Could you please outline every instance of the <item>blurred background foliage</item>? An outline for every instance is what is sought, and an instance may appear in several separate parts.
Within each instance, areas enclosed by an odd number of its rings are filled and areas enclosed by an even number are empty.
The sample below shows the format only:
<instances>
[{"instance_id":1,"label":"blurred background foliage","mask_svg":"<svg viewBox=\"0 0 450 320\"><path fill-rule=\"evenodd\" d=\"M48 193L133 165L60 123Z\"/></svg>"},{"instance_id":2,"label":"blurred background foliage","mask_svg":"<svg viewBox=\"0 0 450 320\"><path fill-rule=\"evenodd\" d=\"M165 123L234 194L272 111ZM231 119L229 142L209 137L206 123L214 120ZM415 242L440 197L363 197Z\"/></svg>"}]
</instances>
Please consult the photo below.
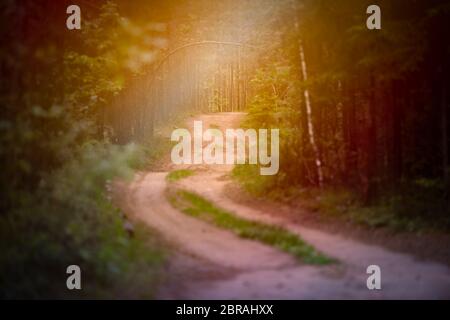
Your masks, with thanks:
<instances>
[{"instance_id":1,"label":"blurred background foliage","mask_svg":"<svg viewBox=\"0 0 450 320\"><path fill-rule=\"evenodd\" d=\"M132 77L142 72L154 62L167 45L166 23L154 15L143 18L141 9L124 1L82 1L82 29L78 32L65 28L67 1L3 1L0 5L2 46L0 51L1 73L0 159L2 168L0 213L0 298L121 298L151 297L160 275L160 269L164 254L157 239L141 226L135 224L132 237L125 229L126 217L113 206L105 189L113 178L130 176L135 169L146 165L158 150L154 144L114 146L102 133L102 113L116 95L125 88ZM82 291L68 291L65 282L67 265L78 264L82 271ZM157 4L151 10L159 10ZM128 13L126 18L120 11Z\"/></svg>"}]
</instances>

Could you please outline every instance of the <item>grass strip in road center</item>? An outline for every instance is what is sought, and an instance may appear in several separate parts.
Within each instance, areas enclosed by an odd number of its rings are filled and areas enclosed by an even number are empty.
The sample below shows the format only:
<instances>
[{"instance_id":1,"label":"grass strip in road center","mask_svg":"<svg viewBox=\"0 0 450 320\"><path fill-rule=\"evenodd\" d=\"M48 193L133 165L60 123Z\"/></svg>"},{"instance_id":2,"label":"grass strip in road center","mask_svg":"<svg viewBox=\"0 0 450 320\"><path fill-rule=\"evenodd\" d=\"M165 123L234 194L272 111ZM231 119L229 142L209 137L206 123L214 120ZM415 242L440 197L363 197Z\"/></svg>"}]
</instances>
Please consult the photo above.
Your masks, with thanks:
<instances>
[{"instance_id":1,"label":"grass strip in road center","mask_svg":"<svg viewBox=\"0 0 450 320\"><path fill-rule=\"evenodd\" d=\"M168 173L166 177L166 180L170 182L174 182L188 177L194 175L194 171L193 171L189 169L182 169L178 170L175 170Z\"/></svg>"},{"instance_id":2,"label":"grass strip in road center","mask_svg":"<svg viewBox=\"0 0 450 320\"><path fill-rule=\"evenodd\" d=\"M294 256L303 263L321 265L335 262L336 261L319 252L310 245L306 243L297 235L279 226L271 225L241 218L223 209L217 207L212 203L195 193L184 190L176 190L170 192L168 198L171 204L176 208L189 215L211 223L217 226L231 231L240 237L259 241L263 243L277 248Z\"/></svg>"}]
</instances>

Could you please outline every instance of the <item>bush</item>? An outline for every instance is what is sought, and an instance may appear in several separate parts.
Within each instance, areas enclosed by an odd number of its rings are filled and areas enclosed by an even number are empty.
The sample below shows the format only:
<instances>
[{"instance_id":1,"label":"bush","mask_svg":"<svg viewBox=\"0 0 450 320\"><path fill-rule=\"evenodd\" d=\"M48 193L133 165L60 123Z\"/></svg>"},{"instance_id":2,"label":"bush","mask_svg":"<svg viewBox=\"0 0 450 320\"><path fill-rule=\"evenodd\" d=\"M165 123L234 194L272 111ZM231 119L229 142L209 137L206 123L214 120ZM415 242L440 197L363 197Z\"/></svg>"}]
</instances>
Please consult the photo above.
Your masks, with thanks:
<instances>
[{"instance_id":1,"label":"bush","mask_svg":"<svg viewBox=\"0 0 450 320\"><path fill-rule=\"evenodd\" d=\"M124 221L119 211L110 203L105 192L105 186L108 180L118 177L130 177L135 166L142 164L143 149L133 144L121 147L103 143L89 143L80 148L73 159L42 181L39 187L33 194L25 192L15 197L20 203L0 218L0 298L109 298L150 297L159 275L159 269L163 256L162 252L156 248L156 242L142 226L136 225L133 238L129 236L124 227ZM82 271L82 290L69 291L66 287L66 267L72 264L79 265Z\"/></svg>"}]
</instances>

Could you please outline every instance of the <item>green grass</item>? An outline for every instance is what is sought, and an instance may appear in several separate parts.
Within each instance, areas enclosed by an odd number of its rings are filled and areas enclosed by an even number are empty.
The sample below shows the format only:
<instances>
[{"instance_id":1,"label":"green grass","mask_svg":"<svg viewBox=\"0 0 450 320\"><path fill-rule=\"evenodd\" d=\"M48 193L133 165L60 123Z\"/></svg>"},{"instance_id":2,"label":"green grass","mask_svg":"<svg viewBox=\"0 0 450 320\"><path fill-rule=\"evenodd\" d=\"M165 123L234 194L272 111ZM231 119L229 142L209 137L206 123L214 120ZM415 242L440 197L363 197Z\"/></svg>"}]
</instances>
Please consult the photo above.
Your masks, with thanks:
<instances>
[{"instance_id":1,"label":"green grass","mask_svg":"<svg viewBox=\"0 0 450 320\"><path fill-rule=\"evenodd\" d=\"M176 170L172 171L166 176L166 180L170 182L174 182L190 176L194 175L194 171L187 169L179 169L181 170Z\"/></svg>"},{"instance_id":2,"label":"green grass","mask_svg":"<svg viewBox=\"0 0 450 320\"><path fill-rule=\"evenodd\" d=\"M173 206L179 209L189 215L211 223L217 226L231 231L240 237L259 241L263 243L277 248L292 255L302 262L310 264L326 264L334 262L334 260L325 256L306 243L298 236L280 227L266 224L241 218L223 209L217 207L209 201L194 193L183 190L179 190L169 194L169 200Z\"/></svg>"}]
</instances>

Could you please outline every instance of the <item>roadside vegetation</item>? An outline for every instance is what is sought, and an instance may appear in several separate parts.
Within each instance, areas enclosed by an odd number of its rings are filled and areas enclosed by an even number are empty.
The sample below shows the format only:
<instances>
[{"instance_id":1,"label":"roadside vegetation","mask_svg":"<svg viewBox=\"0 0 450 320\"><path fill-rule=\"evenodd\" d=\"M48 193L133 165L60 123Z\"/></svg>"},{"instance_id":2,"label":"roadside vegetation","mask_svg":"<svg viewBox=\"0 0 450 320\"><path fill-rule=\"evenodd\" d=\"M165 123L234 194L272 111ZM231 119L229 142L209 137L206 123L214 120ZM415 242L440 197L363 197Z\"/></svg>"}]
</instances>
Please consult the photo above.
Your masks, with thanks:
<instances>
[{"instance_id":1,"label":"roadside vegetation","mask_svg":"<svg viewBox=\"0 0 450 320\"><path fill-rule=\"evenodd\" d=\"M151 297L161 275L161 269L164 253L159 247L158 241L147 228L139 224L134 225L132 235L125 228L126 216L112 204L106 191L108 182L117 178L127 179L132 177L134 169L144 164L145 154L143 148L136 145L116 146L105 143L92 143L83 146L73 154L73 158L63 166L47 176L33 193L21 193L19 203L5 215L0 216L0 249L2 253L0 260L0 297L5 298L116 298ZM82 290L69 291L66 287L66 267L73 264L80 266L82 273Z\"/></svg>"},{"instance_id":2,"label":"roadside vegetation","mask_svg":"<svg viewBox=\"0 0 450 320\"><path fill-rule=\"evenodd\" d=\"M131 50L145 51L156 57L161 48L142 41L142 30L151 30L151 37L164 36L145 20L134 19L133 23L119 14L117 3L108 2L100 7L84 8L82 31L70 32L65 27L66 10L65 3L27 1L22 3L10 2L1 5L3 47L0 53L2 65L1 88L0 153L2 170L0 212L0 298L17 299L65 298L70 299L97 298L151 298L161 276L165 251L151 230L135 222L130 229L126 215L113 204L108 190L113 180L131 178L135 169L152 167L168 144L156 136L135 144L130 137L115 136L105 118L104 110L110 106L114 97L124 90L145 65L152 61L139 59ZM66 268L72 264L80 266L82 290L68 290L66 286Z\"/></svg>"},{"instance_id":3,"label":"roadside vegetation","mask_svg":"<svg viewBox=\"0 0 450 320\"><path fill-rule=\"evenodd\" d=\"M412 232L416 233L429 232L450 232L450 217L446 214L446 208L435 188L432 181L420 180L411 185L405 186L402 193L396 196L387 195L378 199L376 203L369 205L365 204L358 192L352 189L343 187L327 187L323 189L310 187L306 188L296 185L288 187L278 184L278 180L271 176L260 176L258 165L236 165L231 173L233 179L240 184L249 195L259 198L282 203L296 207L300 206L325 218L330 218L353 223L370 228L385 228L395 232Z\"/></svg>"}]
</instances>

